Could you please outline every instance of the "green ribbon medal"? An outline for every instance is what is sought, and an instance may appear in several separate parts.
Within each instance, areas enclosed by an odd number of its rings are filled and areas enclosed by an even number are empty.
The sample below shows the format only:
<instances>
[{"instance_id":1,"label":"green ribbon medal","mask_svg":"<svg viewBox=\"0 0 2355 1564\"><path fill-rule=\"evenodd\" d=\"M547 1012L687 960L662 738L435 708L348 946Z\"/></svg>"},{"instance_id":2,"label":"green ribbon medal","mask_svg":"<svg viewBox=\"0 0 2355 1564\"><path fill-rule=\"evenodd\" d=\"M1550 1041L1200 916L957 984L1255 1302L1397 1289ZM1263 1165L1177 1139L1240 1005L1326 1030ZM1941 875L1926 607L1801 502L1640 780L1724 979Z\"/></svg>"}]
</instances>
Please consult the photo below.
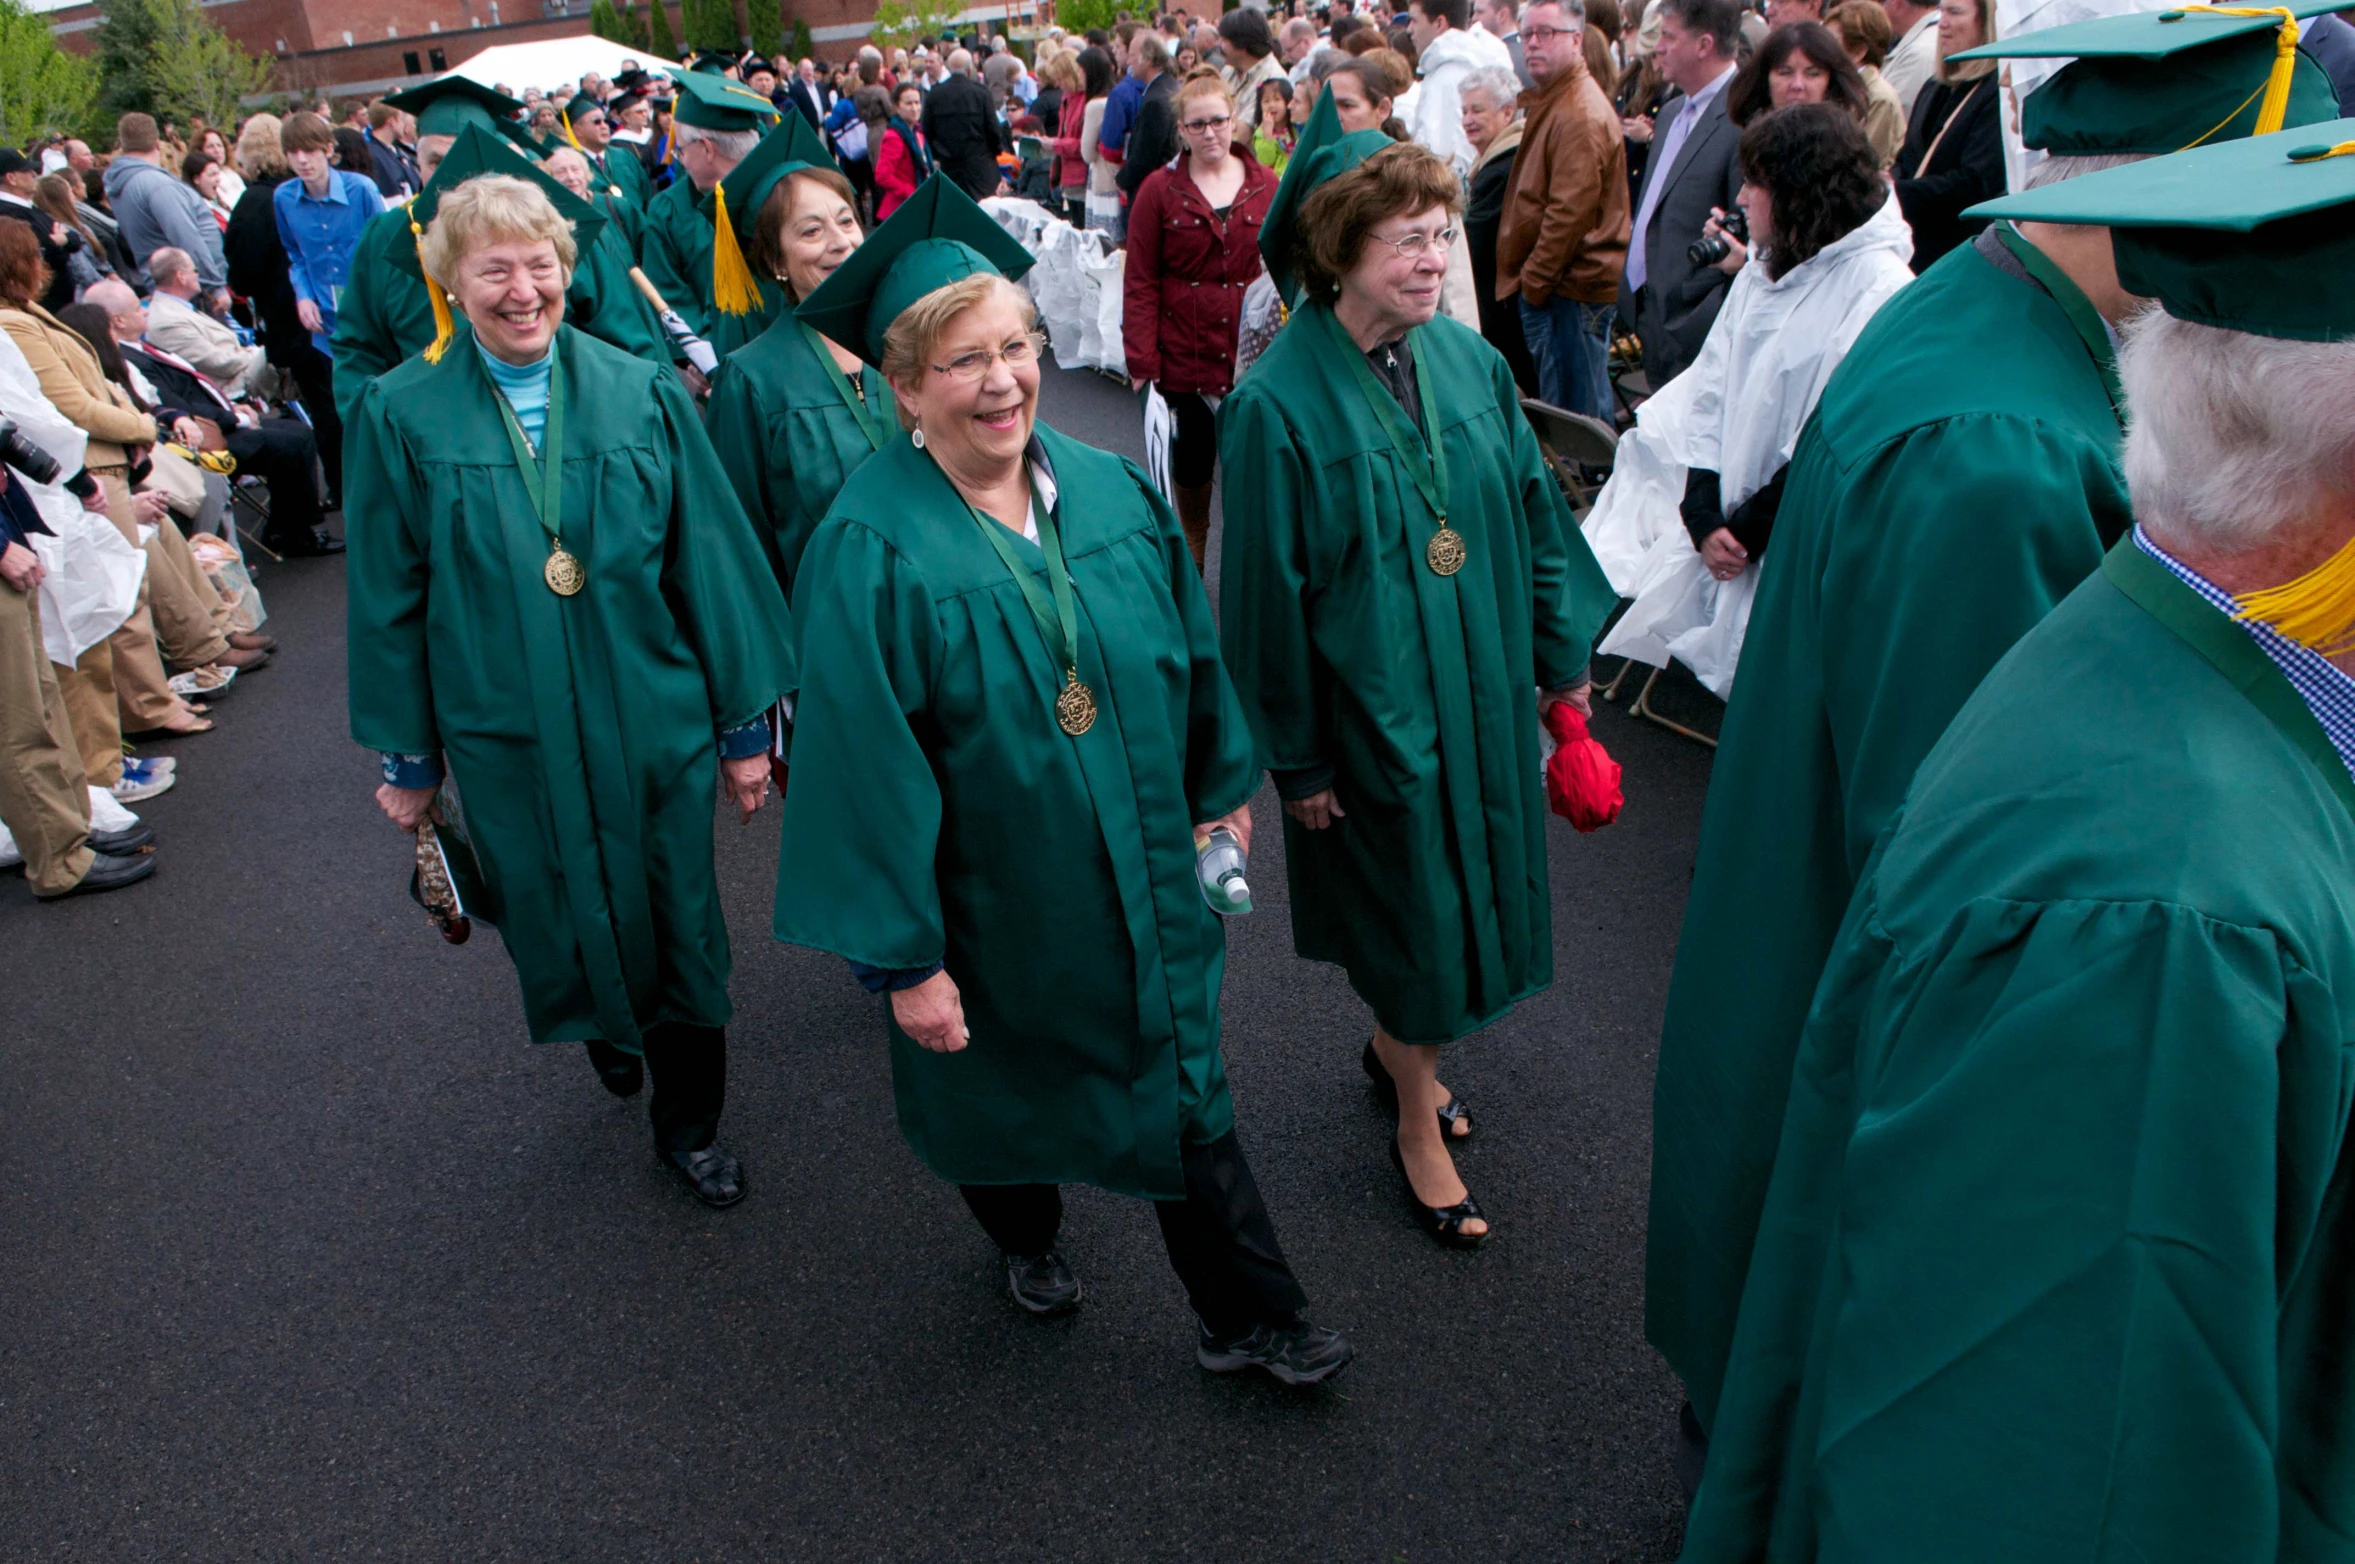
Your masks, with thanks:
<instances>
[{"instance_id":1,"label":"green ribbon medal","mask_svg":"<svg viewBox=\"0 0 2355 1564\"><path fill-rule=\"evenodd\" d=\"M1054 516L1041 498L1033 476L1029 486L1052 593L1052 604L1013 548L1005 527L965 500L966 508L1017 582L1057 665L1066 670L1066 681L1054 704L1058 723L1073 738L1088 732L1097 717L1097 702L1090 688L1079 680L1076 663L1078 644L1075 602Z\"/></svg>"},{"instance_id":2,"label":"green ribbon medal","mask_svg":"<svg viewBox=\"0 0 2355 1564\"><path fill-rule=\"evenodd\" d=\"M1421 438L1409 427L1391 392L1377 380L1364 358L1329 307L1311 311L1322 318L1336 348L1350 364L1361 389L1412 480L1439 523L1426 548L1426 563L1437 576L1450 577L1460 570L1468 557L1464 540L1448 523L1448 478L1436 407L1418 332L1410 331L1406 341L1415 369L1417 390L1422 406L1424 434Z\"/></svg>"},{"instance_id":3,"label":"green ribbon medal","mask_svg":"<svg viewBox=\"0 0 2355 1564\"><path fill-rule=\"evenodd\" d=\"M537 456L511 405L484 365L483 373L491 388L536 517L551 539L551 551L542 571L547 586L560 597L578 595L585 583L585 571L579 559L564 548L561 541L561 460L564 400L561 360L552 347L547 408L542 447Z\"/></svg>"},{"instance_id":4,"label":"green ribbon medal","mask_svg":"<svg viewBox=\"0 0 2355 1564\"><path fill-rule=\"evenodd\" d=\"M796 320L819 364L823 366L837 394L848 409L873 450L880 452L889 441L891 432L885 425L864 392L866 370L862 368L860 382L854 386L835 360L828 341L806 322Z\"/></svg>"}]
</instances>

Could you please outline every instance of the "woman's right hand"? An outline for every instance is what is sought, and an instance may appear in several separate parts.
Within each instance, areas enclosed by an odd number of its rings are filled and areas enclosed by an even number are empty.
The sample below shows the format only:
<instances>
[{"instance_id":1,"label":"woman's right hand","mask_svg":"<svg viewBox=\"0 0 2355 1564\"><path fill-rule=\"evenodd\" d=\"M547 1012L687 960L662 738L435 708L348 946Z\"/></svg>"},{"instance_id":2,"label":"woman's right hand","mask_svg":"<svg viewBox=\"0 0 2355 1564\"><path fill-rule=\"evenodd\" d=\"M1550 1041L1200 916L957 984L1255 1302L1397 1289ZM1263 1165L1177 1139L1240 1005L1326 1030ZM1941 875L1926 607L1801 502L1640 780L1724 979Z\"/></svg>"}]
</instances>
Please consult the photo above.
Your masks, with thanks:
<instances>
[{"instance_id":1,"label":"woman's right hand","mask_svg":"<svg viewBox=\"0 0 2355 1564\"><path fill-rule=\"evenodd\" d=\"M1704 238L1721 238L1729 247L1728 254L1713 264L1715 268L1730 276L1739 273L1749 258L1748 248L1744 241L1726 230L1721 221L1726 214L1722 209L1713 208L1711 218L1704 223L1703 234Z\"/></svg>"},{"instance_id":2,"label":"woman's right hand","mask_svg":"<svg viewBox=\"0 0 2355 1564\"><path fill-rule=\"evenodd\" d=\"M438 790L432 787L417 789L400 788L384 782L376 791L376 800L387 817L404 832L415 833L430 811Z\"/></svg>"},{"instance_id":3,"label":"woman's right hand","mask_svg":"<svg viewBox=\"0 0 2355 1564\"><path fill-rule=\"evenodd\" d=\"M891 1003L895 1021L914 1041L929 1051L951 1053L965 1049L971 1036L965 1022L959 989L944 969L917 986L892 992Z\"/></svg>"}]
</instances>

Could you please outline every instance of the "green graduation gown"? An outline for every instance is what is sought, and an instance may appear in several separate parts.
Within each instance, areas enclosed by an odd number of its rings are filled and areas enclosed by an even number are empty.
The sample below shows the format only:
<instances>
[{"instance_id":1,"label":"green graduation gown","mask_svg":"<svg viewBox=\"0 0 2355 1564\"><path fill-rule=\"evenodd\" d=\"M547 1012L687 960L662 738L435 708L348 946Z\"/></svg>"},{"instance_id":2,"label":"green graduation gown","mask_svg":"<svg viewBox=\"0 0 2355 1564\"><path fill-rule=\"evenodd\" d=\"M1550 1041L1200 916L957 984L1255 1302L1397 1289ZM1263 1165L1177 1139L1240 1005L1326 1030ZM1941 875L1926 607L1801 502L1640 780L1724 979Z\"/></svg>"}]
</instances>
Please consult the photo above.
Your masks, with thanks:
<instances>
[{"instance_id":1,"label":"green graduation gown","mask_svg":"<svg viewBox=\"0 0 2355 1564\"><path fill-rule=\"evenodd\" d=\"M801 554L847 478L877 450L857 412L847 405L797 318L785 313L757 339L729 355L714 378L705 424L746 512L759 525L788 598ZM900 434L892 393L880 373L866 367L855 384L865 387L868 424L888 442Z\"/></svg>"},{"instance_id":2,"label":"green graduation gown","mask_svg":"<svg viewBox=\"0 0 2355 1564\"><path fill-rule=\"evenodd\" d=\"M414 267L414 243L405 205L383 212L363 229L333 335L335 398L339 415L349 423L368 382L422 352L435 336L431 302ZM632 263L627 242L608 221L586 256L579 258L566 298L566 322L636 357L666 366L672 360L667 338L651 306L627 275Z\"/></svg>"},{"instance_id":3,"label":"green graduation gown","mask_svg":"<svg viewBox=\"0 0 2355 1564\"><path fill-rule=\"evenodd\" d=\"M601 188L609 185L619 192L624 203L640 214L644 212L654 192L641 160L630 143L609 142L607 150L600 158L591 159L592 180Z\"/></svg>"},{"instance_id":4,"label":"green graduation gown","mask_svg":"<svg viewBox=\"0 0 2355 1564\"><path fill-rule=\"evenodd\" d=\"M2355 1542L2355 1357L2347 1349L2355 1254L2348 1123L2355 1071L2355 784L2306 705L2253 641L2128 541L1990 674L1928 758L1861 880L1803 1032L1702 1485L1685 1537L1685 1564L1849 1561L2196 1564L2347 1560Z\"/></svg>"},{"instance_id":5,"label":"green graduation gown","mask_svg":"<svg viewBox=\"0 0 2355 1564\"><path fill-rule=\"evenodd\" d=\"M971 1044L955 1054L924 1051L886 1017L901 1133L939 1176L961 1184L1081 1182L1156 1200L1183 1197L1180 1144L1214 1142L1233 1126L1218 1037L1224 933L1196 886L1192 828L1248 801L1260 778L1250 733L1219 657L1209 607L1176 519L1135 467L1039 425L1036 433L1059 487L1057 508L1078 611L1079 671L1101 708L1089 732L1067 737L1053 712L1062 679L1016 580L933 461L900 437L853 473L804 555L794 597L807 632L786 798L775 935L889 970L944 965L960 989ZM1044 553L1016 535L1012 546L1045 583Z\"/></svg>"},{"instance_id":6,"label":"green graduation gown","mask_svg":"<svg viewBox=\"0 0 2355 1564\"><path fill-rule=\"evenodd\" d=\"M1284 821L1295 943L1301 957L1340 963L1387 1032L1405 1042L1446 1043L1487 1025L1551 980L1550 895L1535 691L1569 685L1581 672L1613 599L1524 420L1505 360L1470 330L1443 318L1416 329L1443 430L1452 527L1464 537L1469 559L1455 576L1439 577L1424 560L1435 522L1316 305L1296 313L1221 409L1221 460L1226 472L1221 629L1226 658L1266 759L1291 797L1333 785L1347 816L1322 832Z\"/></svg>"},{"instance_id":7,"label":"green graduation gown","mask_svg":"<svg viewBox=\"0 0 2355 1564\"><path fill-rule=\"evenodd\" d=\"M1991 666L2099 563L2103 549L2128 528L2108 341L2085 298L2054 269L2051 295L1963 246L1886 305L1833 376L1798 443L1723 727L1666 1011L1657 1077L1647 1259L1646 1334L1680 1376L1705 1429L1709 1425L1801 1026L1859 870L1926 753Z\"/></svg>"},{"instance_id":8,"label":"green graduation gown","mask_svg":"<svg viewBox=\"0 0 2355 1564\"><path fill-rule=\"evenodd\" d=\"M640 265L661 295L698 336L704 337L722 359L762 334L788 308L782 288L769 279L756 279L762 304L747 316L730 315L717 309L712 299L713 203L708 194L699 195L683 172L649 206L640 239Z\"/></svg>"},{"instance_id":9,"label":"green graduation gown","mask_svg":"<svg viewBox=\"0 0 2355 1564\"><path fill-rule=\"evenodd\" d=\"M716 731L758 718L793 683L789 614L682 386L671 373L564 326L556 341L566 385L562 543L585 564L586 589L560 598L542 580L551 545L534 512L475 344L461 338L437 365L416 357L371 383L347 432L348 646L353 737L371 750L442 755L459 787L492 902L485 910L515 962L533 1041L601 1038L634 1050L645 1027L668 1020L718 1026L728 1020L728 945L712 872Z\"/></svg>"}]
</instances>

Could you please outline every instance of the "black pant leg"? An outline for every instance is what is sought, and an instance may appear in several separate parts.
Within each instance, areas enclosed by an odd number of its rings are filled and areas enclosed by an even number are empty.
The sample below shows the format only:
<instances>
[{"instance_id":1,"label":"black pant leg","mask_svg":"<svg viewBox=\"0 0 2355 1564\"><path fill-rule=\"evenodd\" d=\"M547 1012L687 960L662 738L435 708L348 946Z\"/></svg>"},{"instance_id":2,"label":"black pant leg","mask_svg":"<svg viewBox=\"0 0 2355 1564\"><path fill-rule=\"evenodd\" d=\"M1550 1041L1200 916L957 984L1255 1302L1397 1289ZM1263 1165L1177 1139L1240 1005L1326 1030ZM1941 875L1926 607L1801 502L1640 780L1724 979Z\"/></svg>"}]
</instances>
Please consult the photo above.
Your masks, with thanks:
<instances>
[{"instance_id":1,"label":"black pant leg","mask_svg":"<svg viewBox=\"0 0 2355 1564\"><path fill-rule=\"evenodd\" d=\"M1211 484L1215 477L1218 439L1215 413L1199 392L1168 393L1165 398L1172 411L1174 426L1170 466L1173 485L1186 488L1200 488Z\"/></svg>"},{"instance_id":2,"label":"black pant leg","mask_svg":"<svg viewBox=\"0 0 2355 1564\"><path fill-rule=\"evenodd\" d=\"M312 434L295 419L267 419L260 428L225 431L225 441L241 472L259 477L268 487L270 499L270 543L286 540L304 545L322 518L313 459L315 447Z\"/></svg>"},{"instance_id":3,"label":"black pant leg","mask_svg":"<svg viewBox=\"0 0 2355 1564\"><path fill-rule=\"evenodd\" d=\"M1054 1247L1063 1213L1059 1187L1051 1184L959 1186L959 1192L982 1227L1001 1250L1011 1255L1036 1256Z\"/></svg>"},{"instance_id":4,"label":"black pant leg","mask_svg":"<svg viewBox=\"0 0 2355 1564\"><path fill-rule=\"evenodd\" d=\"M1188 1196L1183 1200L1154 1203L1170 1262L1186 1288L1193 1309L1207 1327L1223 1333L1261 1323L1288 1324L1308 1302L1289 1267L1236 1135L1231 1132L1216 1142L1180 1148Z\"/></svg>"},{"instance_id":5,"label":"black pant leg","mask_svg":"<svg viewBox=\"0 0 2355 1564\"><path fill-rule=\"evenodd\" d=\"M316 438L318 455L325 472L329 494L340 499L342 488L342 430L333 395L333 368L331 359L307 343L298 348L294 371L303 407Z\"/></svg>"},{"instance_id":6,"label":"black pant leg","mask_svg":"<svg viewBox=\"0 0 2355 1564\"><path fill-rule=\"evenodd\" d=\"M667 1151L696 1151L712 1145L724 1103L726 1066L725 1029L666 1022L648 1030L643 1037L643 1055L652 1090L649 1111L657 1147Z\"/></svg>"}]
</instances>

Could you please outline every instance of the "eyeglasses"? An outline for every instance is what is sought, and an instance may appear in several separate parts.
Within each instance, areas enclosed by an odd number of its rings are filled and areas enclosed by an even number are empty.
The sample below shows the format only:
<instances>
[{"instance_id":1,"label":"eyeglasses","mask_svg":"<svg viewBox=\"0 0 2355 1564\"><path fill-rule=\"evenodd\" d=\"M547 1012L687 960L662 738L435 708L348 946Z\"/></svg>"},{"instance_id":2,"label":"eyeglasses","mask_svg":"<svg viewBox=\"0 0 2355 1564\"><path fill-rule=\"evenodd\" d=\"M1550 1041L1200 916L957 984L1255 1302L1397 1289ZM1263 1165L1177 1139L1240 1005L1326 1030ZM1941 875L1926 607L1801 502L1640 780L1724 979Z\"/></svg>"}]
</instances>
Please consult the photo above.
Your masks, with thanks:
<instances>
[{"instance_id":1,"label":"eyeglasses","mask_svg":"<svg viewBox=\"0 0 2355 1564\"><path fill-rule=\"evenodd\" d=\"M1190 132L1202 132L1223 129L1232 123L1231 116L1221 116L1211 119L1181 121L1181 128Z\"/></svg>"},{"instance_id":2,"label":"eyeglasses","mask_svg":"<svg viewBox=\"0 0 2355 1564\"><path fill-rule=\"evenodd\" d=\"M1036 360L1044 345L1044 335L1034 332L1012 339L998 350L982 349L960 354L945 364L933 364L931 368L955 381L967 383L976 382L986 377L995 361L1002 358L1010 369L1018 370Z\"/></svg>"},{"instance_id":3,"label":"eyeglasses","mask_svg":"<svg viewBox=\"0 0 2355 1564\"><path fill-rule=\"evenodd\" d=\"M1574 29L1523 26L1520 30L1520 34L1525 43L1530 41L1543 42L1556 37L1575 39L1580 36L1580 30Z\"/></svg>"},{"instance_id":4,"label":"eyeglasses","mask_svg":"<svg viewBox=\"0 0 2355 1564\"><path fill-rule=\"evenodd\" d=\"M1379 240L1392 247L1403 261L1419 260L1435 246L1442 250L1450 248L1460 238L1460 227L1448 226L1433 233L1418 231L1396 238L1377 233L1369 233L1368 238Z\"/></svg>"}]
</instances>

